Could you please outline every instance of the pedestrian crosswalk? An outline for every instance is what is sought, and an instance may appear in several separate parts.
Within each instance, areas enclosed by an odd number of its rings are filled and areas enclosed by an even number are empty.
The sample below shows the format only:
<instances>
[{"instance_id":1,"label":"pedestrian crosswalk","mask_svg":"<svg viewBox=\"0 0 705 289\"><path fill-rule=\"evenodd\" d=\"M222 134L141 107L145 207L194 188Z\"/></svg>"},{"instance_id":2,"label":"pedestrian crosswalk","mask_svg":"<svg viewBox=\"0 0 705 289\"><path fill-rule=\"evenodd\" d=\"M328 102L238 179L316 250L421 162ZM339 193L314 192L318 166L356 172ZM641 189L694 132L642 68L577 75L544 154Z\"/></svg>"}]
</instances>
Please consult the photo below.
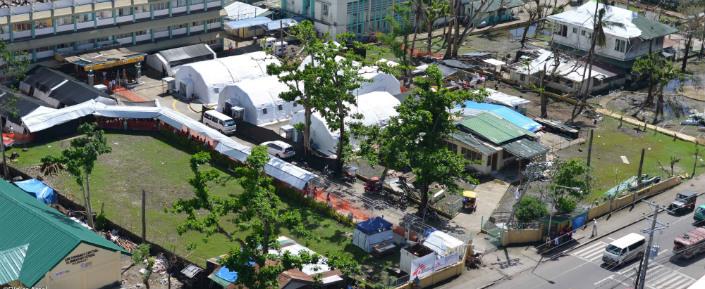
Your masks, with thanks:
<instances>
[{"instance_id":1,"label":"pedestrian crosswalk","mask_svg":"<svg viewBox=\"0 0 705 289\"><path fill-rule=\"evenodd\" d=\"M586 246L575 251L570 253L570 255L574 256L586 261L596 263L601 263L601 259L605 249L608 244L602 241L597 241L587 245Z\"/></svg>"},{"instance_id":2,"label":"pedestrian crosswalk","mask_svg":"<svg viewBox=\"0 0 705 289\"><path fill-rule=\"evenodd\" d=\"M646 280L646 288L653 289L685 289L697 280L653 260L652 259L648 266ZM604 283L617 284L633 284L639 264L637 261L617 270L611 275L595 283L595 287L601 287ZM570 255L595 264L602 264L602 256L605 249L608 244L602 241L596 241L570 253ZM667 250L660 250L657 258L661 257Z\"/></svg>"}]
</instances>

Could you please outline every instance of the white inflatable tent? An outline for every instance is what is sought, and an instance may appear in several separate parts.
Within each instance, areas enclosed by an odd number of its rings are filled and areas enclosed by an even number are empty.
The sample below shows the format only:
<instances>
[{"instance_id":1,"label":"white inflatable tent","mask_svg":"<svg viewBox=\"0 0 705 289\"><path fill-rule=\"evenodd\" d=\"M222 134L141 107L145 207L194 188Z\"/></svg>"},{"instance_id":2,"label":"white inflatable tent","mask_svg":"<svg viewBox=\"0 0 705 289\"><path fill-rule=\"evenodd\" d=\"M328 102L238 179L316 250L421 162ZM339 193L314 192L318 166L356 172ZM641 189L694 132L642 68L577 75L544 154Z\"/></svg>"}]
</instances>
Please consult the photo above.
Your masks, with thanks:
<instances>
[{"instance_id":1,"label":"white inflatable tent","mask_svg":"<svg viewBox=\"0 0 705 289\"><path fill-rule=\"evenodd\" d=\"M252 80L244 81L231 85L226 86L222 91L218 102L217 110L224 111L227 106L236 106L244 109L244 121L256 125L263 125L287 120L291 118L294 108L293 102L286 102L279 97L280 93L288 91L288 87L275 76L267 76Z\"/></svg>"},{"instance_id":2,"label":"white inflatable tent","mask_svg":"<svg viewBox=\"0 0 705 289\"><path fill-rule=\"evenodd\" d=\"M361 122L364 125L368 126L372 125L385 126L391 117L398 115L396 108L401 102L388 92L378 91L357 96L357 106L350 108L350 115L361 113L362 119L353 121ZM310 140L313 148L319 152L330 156L334 155L337 149L339 136L337 131L334 132L330 130L324 118L318 112L314 112L311 118L311 125ZM304 111L297 111L293 116L290 122L292 125L304 122ZM355 148L360 141L351 137L351 145ZM349 118L346 122L346 124L354 120Z\"/></svg>"},{"instance_id":3,"label":"white inflatable tent","mask_svg":"<svg viewBox=\"0 0 705 289\"><path fill-rule=\"evenodd\" d=\"M187 98L197 98L203 103L210 104L218 102L219 96L221 91L225 86L237 83L244 80L250 80L266 76L268 75L266 70L268 65L280 63L278 59L261 51L246 54L198 62L182 65L175 74L175 87L177 94Z\"/></svg>"}]
</instances>

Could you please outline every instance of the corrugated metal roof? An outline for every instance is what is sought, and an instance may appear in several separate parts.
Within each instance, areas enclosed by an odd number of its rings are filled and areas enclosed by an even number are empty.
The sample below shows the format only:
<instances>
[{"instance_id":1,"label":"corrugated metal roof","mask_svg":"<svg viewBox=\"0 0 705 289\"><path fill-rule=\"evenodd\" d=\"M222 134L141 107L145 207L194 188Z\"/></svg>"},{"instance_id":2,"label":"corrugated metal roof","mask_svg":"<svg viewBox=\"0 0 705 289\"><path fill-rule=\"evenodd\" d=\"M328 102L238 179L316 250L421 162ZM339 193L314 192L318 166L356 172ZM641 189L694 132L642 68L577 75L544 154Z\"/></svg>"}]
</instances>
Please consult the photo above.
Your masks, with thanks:
<instances>
[{"instance_id":1,"label":"corrugated metal roof","mask_svg":"<svg viewBox=\"0 0 705 289\"><path fill-rule=\"evenodd\" d=\"M215 57L212 51L207 44L196 44L188 46L180 47L166 50L162 50L157 52L165 58L167 62L171 63L188 59L197 58L207 56L214 56L208 59L214 59Z\"/></svg>"},{"instance_id":2,"label":"corrugated metal roof","mask_svg":"<svg viewBox=\"0 0 705 289\"><path fill-rule=\"evenodd\" d=\"M641 34L639 38L646 40L664 36L675 33L678 31L677 29L668 25L661 23L657 21L652 20L640 15L632 19L632 23L641 30Z\"/></svg>"},{"instance_id":3,"label":"corrugated metal roof","mask_svg":"<svg viewBox=\"0 0 705 289\"><path fill-rule=\"evenodd\" d=\"M485 144L480 140L475 137L471 134L462 132L456 132L451 134L451 138L466 145L471 148L485 155L489 155L495 152L495 149Z\"/></svg>"},{"instance_id":4,"label":"corrugated metal roof","mask_svg":"<svg viewBox=\"0 0 705 289\"><path fill-rule=\"evenodd\" d=\"M119 251L127 253L123 248L103 238L62 214L58 211L38 201L15 186L3 180L0 180L0 250L5 250L28 244L28 249L19 278L20 283L32 287L49 271L75 249L79 244L83 242L110 250Z\"/></svg>"},{"instance_id":5,"label":"corrugated metal roof","mask_svg":"<svg viewBox=\"0 0 705 289\"><path fill-rule=\"evenodd\" d=\"M535 135L527 130L517 126L508 121L488 112L484 112L473 116L465 118L459 122L462 130L462 128L466 129L496 145L500 145L512 140L527 136L533 137Z\"/></svg>"},{"instance_id":6,"label":"corrugated metal roof","mask_svg":"<svg viewBox=\"0 0 705 289\"><path fill-rule=\"evenodd\" d=\"M28 243L20 246L3 251L0 251L0 284L7 284L11 282L19 279L20 274L28 248Z\"/></svg>"},{"instance_id":7,"label":"corrugated metal roof","mask_svg":"<svg viewBox=\"0 0 705 289\"><path fill-rule=\"evenodd\" d=\"M548 148L535 141L530 140L526 139L522 139L515 141L502 145L502 148L510 153L520 159L531 159L538 156L543 155L548 151Z\"/></svg>"}]
</instances>

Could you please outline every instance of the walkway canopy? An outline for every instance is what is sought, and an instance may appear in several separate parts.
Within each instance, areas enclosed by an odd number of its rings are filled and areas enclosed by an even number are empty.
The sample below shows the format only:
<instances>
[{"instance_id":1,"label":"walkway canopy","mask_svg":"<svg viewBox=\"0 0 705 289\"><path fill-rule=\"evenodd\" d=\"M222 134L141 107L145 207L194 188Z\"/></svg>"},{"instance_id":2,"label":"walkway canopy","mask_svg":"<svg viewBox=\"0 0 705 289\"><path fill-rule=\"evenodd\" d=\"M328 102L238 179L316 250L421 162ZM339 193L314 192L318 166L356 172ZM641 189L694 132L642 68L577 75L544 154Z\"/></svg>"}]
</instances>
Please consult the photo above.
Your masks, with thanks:
<instances>
[{"instance_id":1,"label":"walkway canopy","mask_svg":"<svg viewBox=\"0 0 705 289\"><path fill-rule=\"evenodd\" d=\"M145 53L139 52L135 52L125 48L120 48L103 51L88 53L76 56L63 57L59 55L59 59L75 65L86 71L91 71L89 70L97 71L139 62L143 61L146 55Z\"/></svg>"}]
</instances>

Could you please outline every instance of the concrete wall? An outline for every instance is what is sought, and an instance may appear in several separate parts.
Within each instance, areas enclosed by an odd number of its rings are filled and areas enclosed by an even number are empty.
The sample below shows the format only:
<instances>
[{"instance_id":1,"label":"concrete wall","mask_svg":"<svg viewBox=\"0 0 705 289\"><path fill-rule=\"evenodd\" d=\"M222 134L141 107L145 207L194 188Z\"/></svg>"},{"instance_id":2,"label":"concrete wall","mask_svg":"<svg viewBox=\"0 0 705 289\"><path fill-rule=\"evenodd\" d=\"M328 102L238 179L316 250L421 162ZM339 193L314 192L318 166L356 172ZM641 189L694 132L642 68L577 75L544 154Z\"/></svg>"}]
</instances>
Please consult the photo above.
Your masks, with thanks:
<instances>
[{"instance_id":1,"label":"concrete wall","mask_svg":"<svg viewBox=\"0 0 705 289\"><path fill-rule=\"evenodd\" d=\"M543 228L537 228L535 229L520 229L510 230L503 232L501 242L502 246L506 246L516 244L524 244L538 242L543 240Z\"/></svg>"},{"instance_id":2,"label":"concrete wall","mask_svg":"<svg viewBox=\"0 0 705 289\"><path fill-rule=\"evenodd\" d=\"M121 253L108 250L88 244L81 243L38 282L37 287L57 289L92 289L101 288L113 284L120 284L121 276Z\"/></svg>"},{"instance_id":3,"label":"concrete wall","mask_svg":"<svg viewBox=\"0 0 705 289\"><path fill-rule=\"evenodd\" d=\"M608 201L604 202L597 206L593 207L588 210L588 218L589 220L600 217L609 213L631 205L634 201L636 196L636 201L653 196L677 185L682 181L679 177L672 177L659 183L642 189L636 192Z\"/></svg>"},{"instance_id":4,"label":"concrete wall","mask_svg":"<svg viewBox=\"0 0 705 289\"><path fill-rule=\"evenodd\" d=\"M463 273L464 267L464 257L463 260L455 265L446 268L436 272L426 277L421 279L418 287L415 286L413 282L409 282L394 289L420 289L430 287L454 277L459 275Z\"/></svg>"}]
</instances>

